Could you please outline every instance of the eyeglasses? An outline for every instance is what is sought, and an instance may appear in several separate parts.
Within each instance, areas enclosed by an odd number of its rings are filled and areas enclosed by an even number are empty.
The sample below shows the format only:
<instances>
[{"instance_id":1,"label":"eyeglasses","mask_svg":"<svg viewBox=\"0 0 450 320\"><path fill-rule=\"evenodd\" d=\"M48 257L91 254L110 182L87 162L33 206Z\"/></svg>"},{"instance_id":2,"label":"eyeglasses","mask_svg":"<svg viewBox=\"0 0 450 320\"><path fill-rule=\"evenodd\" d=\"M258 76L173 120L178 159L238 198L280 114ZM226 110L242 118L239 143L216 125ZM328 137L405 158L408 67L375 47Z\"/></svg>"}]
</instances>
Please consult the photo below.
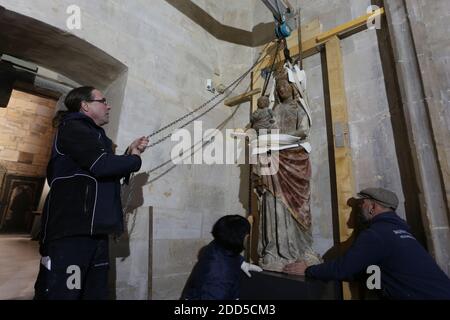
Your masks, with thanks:
<instances>
[{"instance_id":1,"label":"eyeglasses","mask_svg":"<svg viewBox=\"0 0 450 320\"><path fill-rule=\"evenodd\" d=\"M97 102L101 103L105 105L109 105L106 99L107 98L102 98L104 99L96 100L86 100L86 102Z\"/></svg>"}]
</instances>

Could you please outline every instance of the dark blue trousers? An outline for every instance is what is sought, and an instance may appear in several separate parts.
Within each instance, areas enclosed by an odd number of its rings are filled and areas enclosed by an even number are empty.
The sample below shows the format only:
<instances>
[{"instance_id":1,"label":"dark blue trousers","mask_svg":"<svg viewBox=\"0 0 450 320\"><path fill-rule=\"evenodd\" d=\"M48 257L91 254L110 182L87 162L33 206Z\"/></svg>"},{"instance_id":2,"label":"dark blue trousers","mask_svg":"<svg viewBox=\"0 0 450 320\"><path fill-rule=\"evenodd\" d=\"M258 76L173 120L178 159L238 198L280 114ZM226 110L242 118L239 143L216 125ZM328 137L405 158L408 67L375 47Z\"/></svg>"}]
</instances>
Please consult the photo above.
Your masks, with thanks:
<instances>
[{"instance_id":1,"label":"dark blue trousers","mask_svg":"<svg viewBox=\"0 0 450 320\"><path fill-rule=\"evenodd\" d=\"M39 273L35 285L35 300L104 300L108 299L109 246L107 235L101 236L88 236L68 237L52 241L45 245L41 250L44 259L41 260Z\"/></svg>"}]
</instances>

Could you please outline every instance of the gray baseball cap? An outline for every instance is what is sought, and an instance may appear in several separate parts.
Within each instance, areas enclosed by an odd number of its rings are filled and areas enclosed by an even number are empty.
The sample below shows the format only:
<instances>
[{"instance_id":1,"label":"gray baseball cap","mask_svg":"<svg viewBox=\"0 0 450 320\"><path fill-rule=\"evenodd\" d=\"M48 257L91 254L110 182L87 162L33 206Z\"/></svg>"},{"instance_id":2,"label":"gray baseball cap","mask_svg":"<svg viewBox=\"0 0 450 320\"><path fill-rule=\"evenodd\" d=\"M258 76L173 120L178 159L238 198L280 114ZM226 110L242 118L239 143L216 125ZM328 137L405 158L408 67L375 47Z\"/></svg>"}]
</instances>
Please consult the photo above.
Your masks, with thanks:
<instances>
[{"instance_id":1,"label":"gray baseball cap","mask_svg":"<svg viewBox=\"0 0 450 320\"><path fill-rule=\"evenodd\" d=\"M357 194L360 198L364 199L368 199L372 200L381 205L387 208L392 208L390 209L396 210L398 206L399 202L398 198L395 193L385 189L381 188L367 188L362 190Z\"/></svg>"}]
</instances>

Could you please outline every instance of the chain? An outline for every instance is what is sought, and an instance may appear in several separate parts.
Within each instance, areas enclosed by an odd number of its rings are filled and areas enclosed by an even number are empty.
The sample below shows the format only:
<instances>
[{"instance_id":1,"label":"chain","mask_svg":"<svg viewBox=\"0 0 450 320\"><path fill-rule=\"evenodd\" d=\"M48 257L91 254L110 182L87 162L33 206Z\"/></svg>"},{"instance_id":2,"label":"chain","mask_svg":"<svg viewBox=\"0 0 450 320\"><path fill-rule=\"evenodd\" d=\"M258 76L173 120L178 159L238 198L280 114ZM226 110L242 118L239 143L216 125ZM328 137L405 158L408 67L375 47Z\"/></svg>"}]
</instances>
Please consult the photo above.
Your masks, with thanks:
<instances>
[{"instance_id":1,"label":"chain","mask_svg":"<svg viewBox=\"0 0 450 320\"><path fill-rule=\"evenodd\" d=\"M236 88L245 77L244 77L240 79L240 80L237 84L235 88L234 88L226 95L204 112L195 117L184 124L181 126L177 129L181 129L187 126L194 121L198 119L208 113L213 109L224 101ZM205 104L200 107L179 119L169 126L166 126L166 129L172 126L198 111L206 106L207 104ZM149 148L153 147L163 142L169 138L170 136L171 138L172 133L170 133L153 143L149 144L150 145L146 148ZM151 135L147 136L149 138L157 134L159 132L156 132ZM212 101L209 101L208 104L210 103ZM163 130L159 131L160 132Z\"/></svg>"},{"instance_id":2,"label":"chain","mask_svg":"<svg viewBox=\"0 0 450 320\"><path fill-rule=\"evenodd\" d=\"M193 121L194 121L203 116L214 108L229 96L237 87L240 83L244 79L246 75L240 77L240 81L234 82L234 86L230 92L226 96L222 98L214 105L201 114L197 115L194 119L187 123L180 127L182 128L186 126ZM136 189L134 183L134 174L132 174L130 178L130 185L128 194L124 206L123 206L125 214L127 214L128 207L132 197ZM148 174L152 173L172 162L172 159L169 160L146 172ZM150 183L157 180L171 170L177 166L175 164L168 169L164 172L150 181ZM213 141L207 140L202 143L201 149ZM190 156L196 152L195 147L198 145L196 144L191 147L191 151ZM156 143L156 144L161 142L171 136L168 135ZM246 72L248 74L253 68Z\"/></svg>"},{"instance_id":3,"label":"chain","mask_svg":"<svg viewBox=\"0 0 450 320\"><path fill-rule=\"evenodd\" d=\"M212 110L216 107L235 91L237 87L257 65L269 55L269 52L266 52L264 56L261 55L257 60L247 71L226 87L222 93L219 93L192 111L186 114L170 123L147 136L149 138L150 138L170 128L184 120L204 108L223 94L228 91L228 93L216 103L205 112L187 122L177 129L183 128ZM155 142L150 144L147 148L153 147L163 142L169 138L173 134L170 133ZM234 86L234 88L229 91L227 90Z\"/></svg>"},{"instance_id":4,"label":"chain","mask_svg":"<svg viewBox=\"0 0 450 320\"><path fill-rule=\"evenodd\" d=\"M263 55L261 54L254 64L243 74L225 88L223 92L219 93L195 109L170 123L147 136L149 138L150 138L170 128L204 108L226 92L231 88L232 88L226 95L204 112L196 116L178 128L179 129L183 128L211 111L227 98L239 85L255 67L269 55L268 51ZM134 180L134 174L132 174L130 178L130 185L128 195L124 207L123 205L125 215L127 215L128 206L135 189ZM150 144L147 148L153 147L168 139L173 134L171 133L153 143ZM146 172L150 174L170 163L171 159ZM173 166L151 181L155 180L159 177L172 170L176 165ZM202 144L202 148L211 142L209 139ZM264 47L262 52L266 51L269 44ZM192 148L191 155L195 152L194 150L195 144Z\"/></svg>"},{"instance_id":5,"label":"chain","mask_svg":"<svg viewBox=\"0 0 450 320\"><path fill-rule=\"evenodd\" d=\"M282 41L277 41L277 45L276 50L274 55L274 59L272 64L271 67L269 74L268 74L264 84L263 89L261 96L264 96L266 92L268 84L269 84L271 76L272 76L276 62L276 61L278 57L278 52L280 48L281 42ZM286 44L285 44L286 46L288 45Z\"/></svg>"},{"instance_id":6,"label":"chain","mask_svg":"<svg viewBox=\"0 0 450 320\"><path fill-rule=\"evenodd\" d=\"M157 166L150 169L145 173L150 174L160 169L173 161L170 159L166 161ZM196 151L193 149L198 145L199 141L198 143L192 146L191 148L191 152L189 156L192 156ZM211 140L207 140L203 143L202 148L206 146L207 144L211 143ZM238 106L233 113L231 117L233 117L239 107L240 106ZM196 117L198 118L204 115L202 114L201 114ZM154 180L150 180L149 183L150 183ZM207 111L205 113L209 111L207 109ZM219 129L218 127L217 129Z\"/></svg>"}]
</instances>

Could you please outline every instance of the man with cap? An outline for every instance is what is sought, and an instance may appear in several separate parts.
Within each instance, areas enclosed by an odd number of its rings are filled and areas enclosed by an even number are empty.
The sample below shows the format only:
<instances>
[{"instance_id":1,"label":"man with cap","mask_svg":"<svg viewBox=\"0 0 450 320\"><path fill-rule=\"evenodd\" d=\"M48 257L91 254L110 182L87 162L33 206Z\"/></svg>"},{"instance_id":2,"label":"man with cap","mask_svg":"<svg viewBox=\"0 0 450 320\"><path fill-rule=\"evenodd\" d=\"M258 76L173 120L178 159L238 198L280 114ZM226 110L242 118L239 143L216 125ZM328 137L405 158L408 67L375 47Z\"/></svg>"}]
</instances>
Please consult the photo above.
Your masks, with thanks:
<instances>
[{"instance_id":1,"label":"man with cap","mask_svg":"<svg viewBox=\"0 0 450 320\"><path fill-rule=\"evenodd\" d=\"M379 266L381 273L381 293L384 298L399 299L450 299L450 280L433 259L410 232L410 226L395 213L399 201L396 195L390 191L380 188L368 188L363 190L358 194L361 208L361 217L371 225L366 230L362 231L345 255L337 259L309 267L302 261L287 265L283 271L290 274L304 275L309 278L324 280L355 280L366 273L368 266Z\"/></svg>"}]
</instances>

